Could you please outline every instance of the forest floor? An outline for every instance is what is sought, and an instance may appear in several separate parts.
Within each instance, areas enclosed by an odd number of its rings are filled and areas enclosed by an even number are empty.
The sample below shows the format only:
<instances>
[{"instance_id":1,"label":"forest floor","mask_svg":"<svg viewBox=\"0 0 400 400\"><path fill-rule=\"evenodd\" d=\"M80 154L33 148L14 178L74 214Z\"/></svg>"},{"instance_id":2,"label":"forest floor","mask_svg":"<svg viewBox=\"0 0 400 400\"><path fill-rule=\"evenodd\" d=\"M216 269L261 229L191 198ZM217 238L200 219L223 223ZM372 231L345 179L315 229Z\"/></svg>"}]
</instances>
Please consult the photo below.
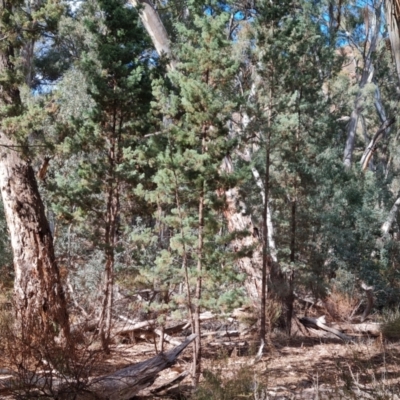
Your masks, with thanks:
<instances>
[{"instance_id":1,"label":"forest floor","mask_svg":"<svg viewBox=\"0 0 400 400\"><path fill-rule=\"evenodd\" d=\"M260 399L400 399L400 342L384 343L379 339L362 337L357 343L348 343L335 339L321 339L306 337L297 337L289 339L279 335L272 338L274 349L265 349L261 359L254 364L257 343L251 336L226 339L218 341L214 339L204 340L203 361L202 368L208 372L203 373L201 384L202 390L195 398L207 400ZM149 343L141 343L134 345L116 345L113 349L112 355L96 373L101 374L110 373L131 363L146 360L155 354L154 344ZM183 371L190 369L191 351L190 346L180 357L175 366L162 372L153 387L172 379ZM134 399L149 399L157 397L146 390ZM187 393L190 386L190 378L180 384L180 389ZM172 397L160 397L166 399Z\"/></svg>"},{"instance_id":2,"label":"forest floor","mask_svg":"<svg viewBox=\"0 0 400 400\"><path fill-rule=\"evenodd\" d=\"M345 343L339 339L332 338L294 337L289 339L282 334L275 334L272 338L273 347L264 349L263 356L255 363L255 358L258 348L256 337L249 334L243 337L205 338L203 342L203 371L199 392L190 396L191 382L189 377L179 384L174 393L184 393L184 397L170 396L157 396L151 393L151 389L171 380L184 371L190 370L192 354L191 345L186 349L173 367L165 370L160 374L152 387L142 391L134 399L138 400L153 399L192 398L198 400L225 400L248 399L260 400L277 399L400 399L400 342L389 342L376 338L360 337L356 343ZM92 365L90 376L99 376L114 372L128 365L149 359L157 353L153 342L141 341L135 344L118 343L112 346L110 355L106 356L102 354L97 362ZM165 343L165 351L175 346ZM0 353L0 365L5 361ZM4 397L0 399L11 399L15 397ZM0 380L2 372L0 367Z\"/></svg>"}]
</instances>

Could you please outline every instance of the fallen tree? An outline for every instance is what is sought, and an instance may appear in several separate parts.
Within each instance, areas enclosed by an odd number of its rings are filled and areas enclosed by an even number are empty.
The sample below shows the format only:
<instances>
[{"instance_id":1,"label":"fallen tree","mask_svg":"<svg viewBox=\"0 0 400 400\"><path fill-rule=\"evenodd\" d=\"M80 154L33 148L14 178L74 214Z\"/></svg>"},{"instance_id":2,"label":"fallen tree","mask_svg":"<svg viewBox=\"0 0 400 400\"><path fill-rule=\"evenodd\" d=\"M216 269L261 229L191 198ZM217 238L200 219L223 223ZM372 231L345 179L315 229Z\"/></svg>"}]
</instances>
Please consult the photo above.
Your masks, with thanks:
<instances>
[{"instance_id":1,"label":"fallen tree","mask_svg":"<svg viewBox=\"0 0 400 400\"><path fill-rule=\"evenodd\" d=\"M331 333L345 341L352 341L355 339L343 333L337 329L330 327L326 325L325 316L322 316L318 318L305 317L299 318L299 320L306 328L321 329L327 332Z\"/></svg>"},{"instance_id":2,"label":"fallen tree","mask_svg":"<svg viewBox=\"0 0 400 400\"><path fill-rule=\"evenodd\" d=\"M184 342L172 349L164 353L160 353L151 359L138 363L130 365L111 374L92 379L87 382L77 382L65 384L65 380L57 378L52 374L52 376L36 374L24 374L24 377L17 373L13 373L11 378L0 381L0 393L10 391L14 393L26 391L27 387L32 388L31 394L44 395L53 398L62 399L73 398L79 400L105 400L109 399L118 400L127 400L133 397L140 391L152 385L160 372L165 369L173 365L177 358L186 347L196 338L196 334L191 334ZM29 379L26 383L24 378Z\"/></svg>"}]
</instances>

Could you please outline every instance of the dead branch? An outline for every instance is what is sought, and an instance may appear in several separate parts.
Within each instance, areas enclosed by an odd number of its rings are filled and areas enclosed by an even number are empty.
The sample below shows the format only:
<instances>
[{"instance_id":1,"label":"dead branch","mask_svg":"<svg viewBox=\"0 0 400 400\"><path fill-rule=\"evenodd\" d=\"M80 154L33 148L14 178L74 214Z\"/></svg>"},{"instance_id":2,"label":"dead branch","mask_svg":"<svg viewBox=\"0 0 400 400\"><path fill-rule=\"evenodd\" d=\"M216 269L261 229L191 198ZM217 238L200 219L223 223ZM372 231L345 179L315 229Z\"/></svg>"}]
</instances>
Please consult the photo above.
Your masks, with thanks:
<instances>
[{"instance_id":1,"label":"dead branch","mask_svg":"<svg viewBox=\"0 0 400 400\"><path fill-rule=\"evenodd\" d=\"M336 329L331 327L327 326L325 320L325 316L322 316L318 318L305 317L299 318L299 321L307 328L321 329L325 331L329 332L337 336L343 340L346 341L352 341L355 339L351 337L350 337Z\"/></svg>"},{"instance_id":2,"label":"dead branch","mask_svg":"<svg viewBox=\"0 0 400 400\"><path fill-rule=\"evenodd\" d=\"M214 336L221 337L236 337L240 336L240 332L236 330L233 330L229 331L220 331L204 332L200 335L203 337L210 337Z\"/></svg>"},{"instance_id":3,"label":"dead branch","mask_svg":"<svg viewBox=\"0 0 400 400\"><path fill-rule=\"evenodd\" d=\"M70 387L59 379L49 376L26 372L23 376L15 373L9 378L1 381L0 387L0 391L7 390L18 391L18 387L22 390L31 387L34 391L50 396L56 395L57 399L69 398L73 391L77 400L105 400L109 399L118 400L127 400L133 397L141 390L152 385L157 377L159 372L173 365L180 353L194 340L197 335L193 334L178 346L165 353L161 353L150 359L139 363L133 364L108 375L93 379L79 388Z\"/></svg>"},{"instance_id":4,"label":"dead branch","mask_svg":"<svg viewBox=\"0 0 400 400\"><path fill-rule=\"evenodd\" d=\"M165 353L161 353L154 357L146 361L131 365L112 374L98 378L92 381L88 388L91 394L95 394L97 399L102 399L127 400L133 397L141 390L153 384L159 372L171 366L182 351L196 338L197 334L192 334L183 343L171 350ZM84 400L94 398L92 397L86 397L86 393L77 397L78 400Z\"/></svg>"},{"instance_id":5,"label":"dead branch","mask_svg":"<svg viewBox=\"0 0 400 400\"><path fill-rule=\"evenodd\" d=\"M159 394L167 389L180 382L186 377L190 374L189 373L188 371L184 371L171 380L149 391L154 394L158 393Z\"/></svg>"},{"instance_id":6,"label":"dead branch","mask_svg":"<svg viewBox=\"0 0 400 400\"><path fill-rule=\"evenodd\" d=\"M367 317L370 313L374 303L373 292L374 287L372 286L368 287L363 281L361 284L362 289L365 291L367 299L367 306L364 311L360 321L363 322L365 321Z\"/></svg>"},{"instance_id":7,"label":"dead branch","mask_svg":"<svg viewBox=\"0 0 400 400\"><path fill-rule=\"evenodd\" d=\"M159 337L163 336L163 340L172 344L176 345L180 345L183 343L178 340L174 338L166 333L165 334L165 329L164 332L159 329L155 329L154 331Z\"/></svg>"}]
</instances>

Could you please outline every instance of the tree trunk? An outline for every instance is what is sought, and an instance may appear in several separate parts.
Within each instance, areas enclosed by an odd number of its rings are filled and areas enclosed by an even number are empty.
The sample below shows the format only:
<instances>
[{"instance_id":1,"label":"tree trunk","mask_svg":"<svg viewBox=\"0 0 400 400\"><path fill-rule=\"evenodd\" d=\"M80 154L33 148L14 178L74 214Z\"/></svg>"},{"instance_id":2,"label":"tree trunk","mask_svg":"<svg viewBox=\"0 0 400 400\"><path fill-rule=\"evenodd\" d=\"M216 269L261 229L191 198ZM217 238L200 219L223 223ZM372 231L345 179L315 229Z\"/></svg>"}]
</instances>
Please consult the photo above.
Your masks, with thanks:
<instances>
[{"instance_id":1,"label":"tree trunk","mask_svg":"<svg viewBox=\"0 0 400 400\"><path fill-rule=\"evenodd\" d=\"M56 335L61 331L65 340L69 341L69 323L66 302L54 253L53 240L35 177L34 171L27 156L23 152L24 148L14 141L4 131L0 131L0 188L3 200L5 214L10 234L14 260L15 276L14 289L17 323L20 332L29 341L35 337L44 340L48 340ZM0 73L3 78L0 85L0 104L3 117L20 115L22 108L19 90L17 86L13 61L15 57L14 48L4 35L0 52ZM5 0L0 6L0 11L13 15L13 3Z\"/></svg>"},{"instance_id":2,"label":"tree trunk","mask_svg":"<svg viewBox=\"0 0 400 400\"><path fill-rule=\"evenodd\" d=\"M233 188L225 191L226 207L225 205L224 215L227 221L227 228L230 233L236 233L237 236L232 240L231 245L233 249L239 256L237 262L238 266L246 275L245 286L249 300L256 309L259 309L261 296L262 282L262 276L261 272L262 262L262 247L258 233L258 229L252 224L251 216L247 214L245 204L241 201L237 201L240 197L237 189ZM233 173L233 168L232 163L229 157L225 157L221 169L227 173Z\"/></svg>"},{"instance_id":3,"label":"tree trunk","mask_svg":"<svg viewBox=\"0 0 400 400\"><path fill-rule=\"evenodd\" d=\"M103 288L103 302L102 309L99 321L99 329L103 350L109 352L110 337L111 333L112 312L114 295L113 294L114 275L115 253L115 248L117 244L117 227L119 212L119 182L116 174L116 170L121 158L120 152L119 139L116 132L115 113L112 136L110 138L110 147L108 151L108 157L109 169L107 183L108 187L107 192L105 235L105 266Z\"/></svg>"},{"instance_id":4,"label":"tree trunk","mask_svg":"<svg viewBox=\"0 0 400 400\"><path fill-rule=\"evenodd\" d=\"M249 234L244 237L238 237L232 241L232 246L235 251L242 253L238 261L238 266L246 275L245 285L249 299L254 306L258 309L260 304L262 280L261 274L262 258L262 247L258 236L253 233L257 231L254 226L251 220L251 216L246 214L245 205L238 200L240 197L236 188L232 188L224 193L226 198L226 206L224 215L228 223L228 229L230 233L246 232ZM165 54L173 60L170 45L170 41L167 33L157 12L152 5L150 0L131 0L132 4L136 7L140 4L144 6L140 14L142 22L153 41L153 43L159 55ZM220 169L226 172L233 171L233 167L229 158L226 156ZM175 70L175 64L172 60L168 67Z\"/></svg>"},{"instance_id":5,"label":"tree trunk","mask_svg":"<svg viewBox=\"0 0 400 400\"><path fill-rule=\"evenodd\" d=\"M380 28L381 18L380 9L374 8L373 22L371 25L371 31L368 32L371 38L368 42L366 41L365 46L370 42L368 49L358 49L359 53L363 55L363 61L364 63L361 78L359 84L359 90L354 105L347 131L347 138L345 146L343 163L346 168L350 168L352 165L353 152L355 144L357 127L363 105L363 97L362 92L366 84L371 82L374 74L373 60L372 60L374 51L375 53L378 38L380 34Z\"/></svg>"},{"instance_id":6,"label":"tree trunk","mask_svg":"<svg viewBox=\"0 0 400 400\"><path fill-rule=\"evenodd\" d=\"M204 182L200 193L199 204L198 248L197 251L198 253L196 287L194 309L194 326L195 330L194 332L197 336L195 340L195 345L193 349L193 383L195 387L198 385L201 372L201 343L200 308L200 304L202 293L202 269L204 236L203 238L204 232ZM203 140L203 150L204 148L204 138Z\"/></svg>"},{"instance_id":7,"label":"tree trunk","mask_svg":"<svg viewBox=\"0 0 400 400\"><path fill-rule=\"evenodd\" d=\"M261 302L260 307L261 311L260 316L260 339L261 343L264 343L266 338L266 311L267 289L267 275L270 269L269 256L269 247L268 216L269 189L270 167L270 123L269 123L267 135L266 146L265 176L264 193L263 197L264 201L263 218L263 253L262 272L261 295Z\"/></svg>"},{"instance_id":8,"label":"tree trunk","mask_svg":"<svg viewBox=\"0 0 400 400\"><path fill-rule=\"evenodd\" d=\"M151 0L131 0L132 5L135 7L141 6L140 14L141 20L145 28L152 40L154 46L159 56L166 55L170 60L169 66L171 69L175 69L175 62L173 59L170 46L170 41L168 35L159 15L154 6Z\"/></svg>"},{"instance_id":9,"label":"tree trunk","mask_svg":"<svg viewBox=\"0 0 400 400\"><path fill-rule=\"evenodd\" d=\"M377 143L383 138L385 137L386 133L390 128L390 127L395 121L394 117L390 119L384 121L377 132L369 143L365 151L364 152L360 162L363 171L364 171L368 168L369 164L374 152L375 152L377 147Z\"/></svg>"},{"instance_id":10,"label":"tree trunk","mask_svg":"<svg viewBox=\"0 0 400 400\"><path fill-rule=\"evenodd\" d=\"M400 82L400 33L399 28L400 12L399 3L394 0L385 0L384 5L388 32L391 46L391 50L394 58L399 80Z\"/></svg>"},{"instance_id":11,"label":"tree trunk","mask_svg":"<svg viewBox=\"0 0 400 400\"><path fill-rule=\"evenodd\" d=\"M358 94L355 104L354 108L351 114L350 120L347 131L347 138L345 146L344 155L344 164L346 168L350 168L352 164L352 158L354 147L357 127L360 114L359 104L360 100L360 96Z\"/></svg>"},{"instance_id":12,"label":"tree trunk","mask_svg":"<svg viewBox=\"0 0 400 400\"><path fill-rule=\"evenodd\" d=\"M388 216L385 221L381 227L381 229L383 236L387 236L389 233L391 227L397 216L398 211L400 207L400 196L395 202L390 211Z\"/></svg>"},{"instance_id":13,"label":"tree trunk","mask_svg":"<svg viewBox=\"0 0 400 400\"><path fill-rule=\"evenodd\" d=\"M267 223L267 228L268 242L269 252L273 261L276 262L278 261L277 254L276 246L274 236L274 227L272 221L272 216L270 204L270 198L267 203L267 215L266 219ZM259 173L255 167L252 167L251 169L255 180L257 185L260 189L261 197L262 195L263 204L265 207L265 189Z\"/></svg>"},{"instance_id":14,"label":"tree trunk","mask_svg":"<svg viewBox=\"0 0 400 400\"><path fill-rule=\"evenodd\" d=\"M53 240L48 222L45 215L45 210L39 192L33 168L28 161L24 159L18 151L19 147L6 137L4 133L0 131L0 184L6 218L10 234L14 258L15 277L14 290L17 321L20 328L29 336L39 334L44 338L54 337L60 329L65 339L69 340L69 323L66 302L54 253Z\"/></svg>"}]
</instances>

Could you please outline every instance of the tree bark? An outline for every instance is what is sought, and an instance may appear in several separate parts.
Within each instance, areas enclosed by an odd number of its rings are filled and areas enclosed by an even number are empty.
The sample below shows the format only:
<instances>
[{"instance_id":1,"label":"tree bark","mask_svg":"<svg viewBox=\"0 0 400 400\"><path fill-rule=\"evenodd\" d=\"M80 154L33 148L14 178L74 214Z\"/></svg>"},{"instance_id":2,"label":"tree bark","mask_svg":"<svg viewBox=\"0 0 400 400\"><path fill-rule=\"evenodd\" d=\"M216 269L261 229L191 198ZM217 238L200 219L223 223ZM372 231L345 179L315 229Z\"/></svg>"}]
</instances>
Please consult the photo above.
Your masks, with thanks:
<instances>
[{"instance_id":1,"label":"tree bark","mask_svg":"<svg viewBox=\"0 0 400 400\"><path fill-rule=\"evenodd\" d=\"M377 41L379 34L381 18L379 7L375 7L374 10L375 14L374 15L370 36L371 36L368 49L364 48L364 50L358 49L363 56L363 61L364 63L361 78L359 84L359 91L356 98L347 131L347 137L345 146L343 163L346 168L350 168L352 164L353 153L355 144L358 121L362 110L362 92L366 84L371 82L373 77L374 71L372 56L376 49ZM365 45L367 47L367 40Z\"/></svg>"},{"instance_id":2,"label":"tree bark","mask_svg":"<svg viewBox=\"0 0 400 400\"><path fill-rule=\"evenodd\" d=\"M381 125L381 126L368 145L361 159L360 163L363 171L364 171L368 168L369 164L374 152L375 152L377 147L377 143L384 137L387 131L390 127L395 121L395 120L396 119L392 118L388 120L385 120Z\"/></svg>"},{"instance_id":3,"label":"tree bark","mask_svg":"<svg viewBox=\"0 0 400 400\"><path fill-rule=\"evenodd\" d=\"M272 216L270 204L270 199L267 204L267 216L266 220L267 222L267 228L268 242L269 252L273 261L276 262L278 261L277 254L276 246L274 236L274 227L272 221ZM263 204L265 207L265 189L259 173L255 167L251 167L252 173L257 185L260 189L261 197L262 195Z\"/></svg>"},{"instance_id":4,"label":"tree bark","mask_svg":"<svg viewBox=\"0 0 400 400\"><path fill-rule=\"evenodd\" d=\"M8 228L10 233L14 259L15 276L14 289L17 324L21 332L29 342L34 338L47 341L61 331L65 340L69 341L69 323L66 302L54 253L53 240L43 204L33 170L24 147L11 138L9 133L1 129L0 134L0 186ZM0 73L2 77L0 89L0 103L3 118L21 115L22 108L19 90L15 78L15 70L13 62L15 55L13 44L4 36L0 52ZM4 1L0 6L0 11L13 15L13 1Z\"/></svg>"},{"instance_id":5,"label":"tree bark","mask_svg":"<svg viewBox=\"0 0 400 400\"><path fill-rule=\"evenodd\" d=\"M240 197L237 188L231 188L224 193L226 202L224 213L227 223L228 232L236 234L231 243L233 250L239 254L237 262L239 268L246 274L245 287L249 300L256 309L259 309L261 296L262 282L261 265L262 267L262 248L259 236L256 232L258 231L252 222L251 217L246 211L246 206L242 201L238 200ZM225 173L233 173L233 166L229 157L225 157L221 168Z\"/></svg>"},{"instance_id":6,"label":"tree bark","mask_svg":"<svg viewBox=\"0 0 400 400\"><path fill-rule=\"evenodd\" d=\"M199 205L198 247L197 252L198 252L196 285L194 309L194 332L197 336L195 340L195 345L193 349L193 374L192 372L194 386L196 387L199 382L201 371L201 344L200 307L202 292L202 276L203 262L204 232L204 181L200 192ZM204 144L205 138L203 138L203 152L204 150Z\"/></svg>"},{"instance_id":7,"label":"tree bark","mask_svg":"<svg viewBox=\"0 0 400 400\"><path fill-rule=\"evenodd\" d=\"M99 329L103 350L107 352L109 351L111 328L113 302L114 266L115 262L114 255L114 249L116 245L116 231L117 219L119 208L119 203L118 182L114 183L112 182L108 192L106 219L106 225L105 229L106 233L105 242L105 266L103 286L103 301L102 310L99 322Z\"/></svg>"},{"instance_id":8,"label":"tree bark","mask_svg":"<svg viewBox=\"0 0 400 400\"><path fill-rule=\"evenodd\" d=\"M16 314L19 327L28 335L40 334L42 338L54 337L60 329L65 339L69 340L69 323L66 302L58 268L55 259L52 236L38 188L33 168L28 161L24 159L18 151L19 147L2 132L0 132L0 186L3 200L6 219L10 234L14 258L15 278L14 287Z\"/></svg>"},{"instance_id":9,"label":"tree bark","mask_svg":"<svg viewBox=\"0 0 400 400\"><path fill-rule=\"evenodd\" d=\"M400 207L400 196L395 202L390 211L388 216L386 220L383 224L381 228L381 229L383 236L387 236L389 233L391 227L397 216L398 211Z\"/></svg>"},{"instance_id":10,"label":"tree bark","mask_svg":"<svg viewBox=\"0 0 400 400\"><path fill-rule=\"evenodd\" d=\"M400 83L400 33L399 29L400 13L400 7L399 3L394 0L385 0L384 5L388 32L391 46L391 50L394 58L397 71Z\"/></svg>"},{"instance_id":11,"label":"tree bark","mask_svg":"<svg viewBox=\"0 0 400 400\"><path fill-rule=\"evenodd\" d=\"M111 129L108 136L108 141L109 145L107 157L108 161L108 172L106 181L107 189L106 204L105 227L105 266L103 286L103 300L102 309L99 321L99 329L103 350L108 353L109 349L112 320L112 313L114 298L114 294L113 290L114 280L115 250L117 243L117 234L120 203L120 185L117 170L122 158L120 142L120 128L122 125L122 117L118 118L116 108L114 108Z\"/></svg>"},{"instance_id":12,"label":"tree bark","mask_svg":"<svg viewBox=\"0 0 400 400\"><path fill-rule=\"evenodd\" d=\"M166 55L170 60L169 65L170 69L175 69L176 64L172 56L170 45L170 41L167 33L162 21L151 0L131 0L132 5L135 7L141 6L140 14L141 20L145 28L152 40L154 46L159 56Z\"/></svg>"},{"instance_id":13,"label":"tree bark","mask_svg":"<svg viewBox=\"0 0 400 400\"><path fill-rule=\"evenodd\" d=\"M265 171L265 176L264 193L263 197L264 201L263 218L263 253L262 272L261 295L261 302L260 307L261 311L260 316L260 339L261 343L264 343L266 338L266 312L267 290L267 275L270 269L269 243L268 220L269 185L270 171L270 122L268 125L268 131L266 134L266 139L265 148L266 152Z\"/></svg>"}]
</instances>

